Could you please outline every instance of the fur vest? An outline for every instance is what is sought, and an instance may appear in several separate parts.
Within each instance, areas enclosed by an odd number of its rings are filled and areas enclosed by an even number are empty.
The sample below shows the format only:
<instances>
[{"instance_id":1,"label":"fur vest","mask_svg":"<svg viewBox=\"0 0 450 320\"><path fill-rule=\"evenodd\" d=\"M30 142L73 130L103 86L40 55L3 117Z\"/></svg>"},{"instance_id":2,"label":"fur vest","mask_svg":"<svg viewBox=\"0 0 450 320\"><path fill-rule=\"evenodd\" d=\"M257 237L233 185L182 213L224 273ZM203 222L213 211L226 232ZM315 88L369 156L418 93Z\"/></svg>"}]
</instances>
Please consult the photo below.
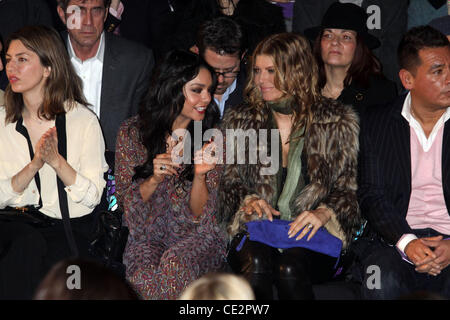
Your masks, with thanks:
<instances>
[{"instance_id":1,"label":"fur vest","mask_svg":"<svg viewBox=\"0 0 450 320\"><path fill-rule=\"evenodd\" d=\"M306 155L308 183L295 198L294 203L293 219L299 214L306 210L313 210L320 206L325 206L334 212L332 219L338 226L343 237L344 245L350 242L362 225L362 221L356 195L357 187L357 162L359 147L359 120L352 108L339 102L324 98L312 107L313 119L304 137L304 151ZM234 235L237 229L242 228L243 221L238 215L243 202L246 197L253 196L264 199L269 203L273 203L276 175L261 175L260 170L268 165L261 164L259 157L256 164L226 164L219 189L219 199L217 217L223 228L227 228L230 235ZM222 130L231 129L256 129L271 129L271 124L268 116L271 111L267 108L259 110L248 105L243 105L238 108L230 109L225 115L221 125ZM246 160L248 160L249 144L245 143Z\"/></svg>"}]
</instances>

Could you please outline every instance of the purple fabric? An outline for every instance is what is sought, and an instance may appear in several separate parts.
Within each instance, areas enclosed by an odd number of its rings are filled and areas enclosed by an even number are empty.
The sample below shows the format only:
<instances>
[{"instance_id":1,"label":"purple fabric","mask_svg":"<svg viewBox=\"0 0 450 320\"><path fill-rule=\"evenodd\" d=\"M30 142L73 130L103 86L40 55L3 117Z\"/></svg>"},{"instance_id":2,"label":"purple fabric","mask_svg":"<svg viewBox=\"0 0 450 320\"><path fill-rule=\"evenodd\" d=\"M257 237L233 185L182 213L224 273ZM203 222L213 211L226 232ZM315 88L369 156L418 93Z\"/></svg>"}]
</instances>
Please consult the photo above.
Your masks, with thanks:
<instances>
[{"instance_id":1,"label":"purple fabric","mask_svg":"<svg viewBox=\"0 0 450 320\"><path fill-rule=\"evenodd\" d=\"M281 220L274 220L271 222L268 220L257 220L246 223L249 236L249 240L256 241L266 244L275 248L286 249L294 247L302 247L337 258L339 257L342 247L342 241L328 232L325 228L321 227L313 237L307 242L307 237L310 231L300 240L295 240L299 233L303 230L301 230L293 237L289 238L288 231L290 227L289 225L293 221Z\"/></svg>"},{"instance_id":2,"label":"purple fabric","mask_svg":"<svg viewBox=\"0 0 450 320\"><path fill-rule=\"evenodd\" d=\"M289 2L287 3L277 3L275 4L281 7L282 7L283 11L283 15L285 18L289 18L289 19L293 17L293 10L294 2Z\"/></svg>"}]
</instances>

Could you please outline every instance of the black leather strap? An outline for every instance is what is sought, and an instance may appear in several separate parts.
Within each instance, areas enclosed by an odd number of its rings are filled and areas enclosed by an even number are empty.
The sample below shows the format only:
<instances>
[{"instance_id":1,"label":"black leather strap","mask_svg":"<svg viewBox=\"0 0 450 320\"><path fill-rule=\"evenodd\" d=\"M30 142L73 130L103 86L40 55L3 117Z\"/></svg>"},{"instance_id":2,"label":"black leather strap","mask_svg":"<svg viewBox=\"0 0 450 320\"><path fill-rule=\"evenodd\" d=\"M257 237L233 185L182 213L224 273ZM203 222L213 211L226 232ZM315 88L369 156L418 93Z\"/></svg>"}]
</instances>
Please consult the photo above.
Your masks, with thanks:
<instances>
[{"instance_id":1,"label":"black leather strap","mask_svg":"<svg viewBox=\"0 0 450 320\"><path fill-rule=\"evenodd\" d=\"M34 153L32 144L27 130L23 125L23 119L21 118L17 121L16 126L16 131L23 135L26 138L29 150L30 158L31 161L34 157ZM39 193L39 206L35 209L39 209L43 206L42 205L41 189L39 172L37 172L34 177L35 182Z\"/></svg>"},{"instance_id":2,"label":"black leather strap","mask_svg":"<svg viewBox=\"0 0 450 320\"><path fill-rule=\"evenodd\" d=\"M64 188L64 184L61 179L57 176L57 183L60 209L62 217L63 223L64 228L71 252L74 257L76 257L79 255L77 246L74 238L70 221L69 210L68 205L67 194ZM58 142L58 151L61 156L65 159L67 159L67 148L66 125L66 119L65 114L59 114L56 118L55 125L57 130Z\"/></svg>"}]
</instances>

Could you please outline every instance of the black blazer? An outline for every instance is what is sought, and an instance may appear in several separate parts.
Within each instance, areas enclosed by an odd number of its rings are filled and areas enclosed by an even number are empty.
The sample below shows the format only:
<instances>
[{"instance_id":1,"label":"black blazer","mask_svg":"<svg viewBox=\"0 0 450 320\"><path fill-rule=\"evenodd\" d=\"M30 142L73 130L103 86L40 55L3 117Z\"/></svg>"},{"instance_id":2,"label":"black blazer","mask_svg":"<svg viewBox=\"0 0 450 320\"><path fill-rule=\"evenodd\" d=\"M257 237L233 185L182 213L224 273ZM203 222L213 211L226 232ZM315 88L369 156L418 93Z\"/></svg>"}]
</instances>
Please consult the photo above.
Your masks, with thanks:
<instances>
[{"instance_id":1,"label":"black blazer","mask_svg":"<svg viewBox=\"0 0 450 320\"><path fill-rule=\"evenodd\" d=\"M154 66L154 58L151 50L139 44L114 35L110 33L105 33L105 50L103 66L102 87L100 107L100 123L102 127L105 138L107 150L114 151L118 131L122 122L132 116L137 114L141 101L148 89L151 73Z\"/></svg>"},{"instance_id":2,"label":"black blazer","mask_svg":"<svg viewBox=\"0 0 450 320\"><path fill-rule=\"evenodd\" d=\"M397 96L397 89L395 83L381 76L371 75L369 79L368 87L366 88L352 82L351 84L343 89L340 95L337 99L343 103L352 105L358 114L362 113L365 108L376 105L383 105L392 102Z\"/></svg>"},{"instance_id":3,"label":"black blazer","mask_svg":"<svg viewBox=\"0 0 450 320\"><path fill-rule=\"evenodd\" d=\"M151 74L154 64L154 58L151 50L139 44L117 36L105 31L105 50L103 64L102 85L100 103L100 122L104 135L107 151L114 152L118 130L122 122L128 118L137 114L141 100L148 88ZM67 46L68 36L67 31L61 34Z\"/></svg>"},{"instance_id":4,"label":"black blazer","mask_svg":"<svg viewBox=\"0 0 450 320\"><path fill-rule=\"evenodd\" d=\"M362 213L367 219L371 228L389 244L395 245L403 234L414 232L407 223L406 218L411 192L411 165L410 142L410 126L401 114L403 103L407 95L403 95L390 104L382 108L368 108L361 118L359 178L359 187L358 194ZM442 159L442 179L443 189L447 210L450 208L450 121L446 121L444 129Z\"/></svg>"},{"instance_id":5,"label":"black blazer","mask_svg":"<svg viewBox=\"0 0 450 320\"><path fill-rule=\"evenodd\" d=\"M246 66L242 64L241 65L241 70L238 75L236 79L236 87L234 91L230 94L226 102L225 101L224 115L226 111L226 110L230 108L234 108L240 106L243 101L243 92L246 82Z\"/></svg>"}]
</instances>

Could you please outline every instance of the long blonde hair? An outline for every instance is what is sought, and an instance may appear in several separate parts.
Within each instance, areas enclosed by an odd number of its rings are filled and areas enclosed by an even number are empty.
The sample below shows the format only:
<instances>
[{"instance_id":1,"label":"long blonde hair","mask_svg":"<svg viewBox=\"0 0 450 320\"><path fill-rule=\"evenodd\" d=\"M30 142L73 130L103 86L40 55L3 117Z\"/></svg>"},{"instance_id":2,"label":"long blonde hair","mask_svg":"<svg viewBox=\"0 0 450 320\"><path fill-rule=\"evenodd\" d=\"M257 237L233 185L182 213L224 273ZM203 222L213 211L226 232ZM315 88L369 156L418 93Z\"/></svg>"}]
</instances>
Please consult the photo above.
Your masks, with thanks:
<instances>
[{"instance_id":1,"label":"long blonde hair","mask_svg":"<svg viewBox=\"0 0 450 320\"><path fill-rule=\"evenodd\" d=\"M293 97L295 101L294 120L293 133L302 127L308 128L312 117L311 110L311 106L319 100L320 96L320 92L318 86L318 67L307 39L297 34L291 33L280 33L268 37L259 43L254 51L250 61L251 67L249 71L248 81L244 90L244 94L245 98L249 103L257 108L264 108L265 103L263 99L260 91L254 83L254 67L257 56L264 55L271 57L274 65L275 73L275 87L283 93L283 97Z\"/></svg>"}]
</instances>

